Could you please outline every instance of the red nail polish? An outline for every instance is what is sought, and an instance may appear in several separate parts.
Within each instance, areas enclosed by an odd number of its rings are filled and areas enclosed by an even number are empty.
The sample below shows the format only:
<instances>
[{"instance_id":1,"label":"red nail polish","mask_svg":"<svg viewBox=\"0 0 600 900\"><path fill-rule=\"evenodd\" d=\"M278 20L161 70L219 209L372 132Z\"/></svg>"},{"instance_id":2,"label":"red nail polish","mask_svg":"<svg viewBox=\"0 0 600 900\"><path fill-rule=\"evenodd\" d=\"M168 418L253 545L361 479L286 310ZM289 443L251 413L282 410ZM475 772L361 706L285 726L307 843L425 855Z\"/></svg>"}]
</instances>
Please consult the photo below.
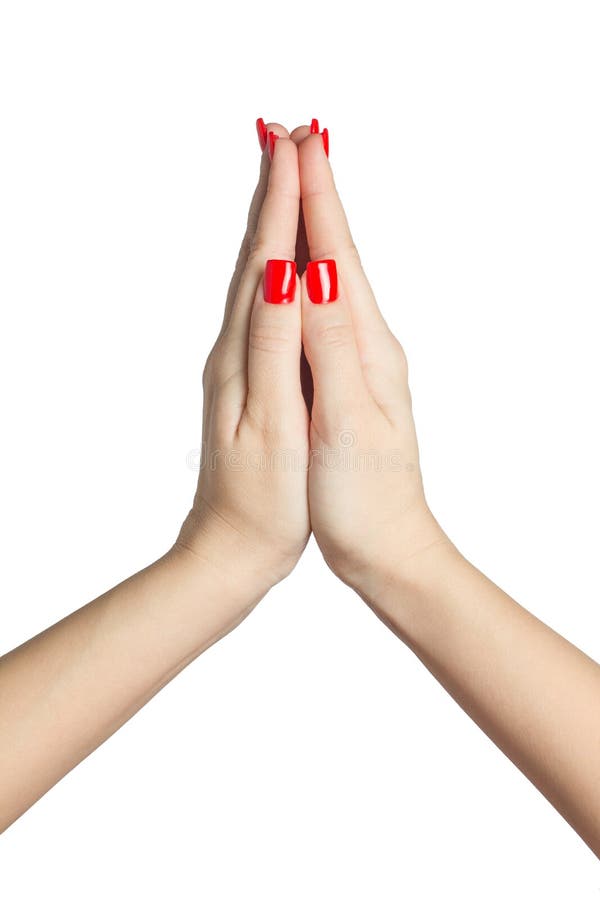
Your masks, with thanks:
<instances>
[{"instance_id":1,"label":"red nail polish","mask_svg":"<svg viewBox=\"0 0 600 900\"><path fill-rule=\"evenodd\" d=\"M275 144L279 137L280 136L273 132L268 132L268 151L271 162L273 159L275 148Z\"/></svg>"},{"instance_id":2,"label":"red nail polish","mask_svg":"<svg viewBox=\"0 0 600 900\"><path fill-rule=\"evenodd\" d=\"M310 129L310 133L318 134L319 132L319 124L318 119L314 118L311 121Z\"/></svg>"},{"instance_id":3,"label":"red nail polish","mask_svg":"<svg viewBox=\"0 0 600 900\"><path fill-rule=\"evenodd\" d=\"M336 263L332 259L309 262L306 269L306 280L308 296L312 303L317 304L322 304L335 301L338 297L338 284Z\"/></svg>"},{"instance_id":4,"label":"red nail polish","mask_svg":"<svg viewBox=\"0 0 600 900\"><path fill-rule=\"evenodd\" d=\"M266 125L262 117L256 120L256 128L261 151L264 151L267 141L267 130Z\"/></svg>"},{"instance_id":5,"label":"red nail polish","mask_svg":"<svg viewBox=\"0 0 600 900\"><path fill-rule=\"evenodd\" d=\"M267 303L276 304L288 304L294 301L296 285L296 263L292 261L275 259L271 259L266 262L264 274L263 285L264 298Z\"/></svg>"},{"instance_id":6,"label":"red nail polish","mask_svg":"<svg viewBox=\"0 0 600 900\"><path fill-rule=\"evenodd\" d=\"M328 158L329 156L329 133L327 128L324 128L322 132L322 137L324 149Z\"/></svg>"}]
</instances>

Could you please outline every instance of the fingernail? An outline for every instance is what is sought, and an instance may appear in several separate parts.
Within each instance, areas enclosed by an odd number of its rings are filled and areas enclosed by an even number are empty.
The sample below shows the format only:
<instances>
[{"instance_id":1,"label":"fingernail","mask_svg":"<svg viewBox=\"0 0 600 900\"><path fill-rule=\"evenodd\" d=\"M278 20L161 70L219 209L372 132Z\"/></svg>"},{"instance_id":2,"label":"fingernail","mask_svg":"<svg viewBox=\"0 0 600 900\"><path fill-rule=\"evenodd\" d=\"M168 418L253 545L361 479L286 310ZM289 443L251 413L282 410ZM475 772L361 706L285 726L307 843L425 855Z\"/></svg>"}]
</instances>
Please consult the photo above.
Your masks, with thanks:
<instances>
[{"instance_id":1,"label":"fingernail","mask_svg":"<svg viewBox=\"0 0 600 900\"><path fill-rule=\"evenodd\" d=\"M329 156L329 133L327 128L324 128L322 132L322 137L324 149L328 158Z\"/></svg>"},{"instance_id":2,"label":"fingernail","mask_svg":"<svg viewBox=\"0 0 600 900\"><path fill-rule=\"evenodd\" d=\"M267 141L267 129L263 118L258 118L256 121L256 128L258 136L261 152L264 151Z\"/></svg>"},{"instance_id":3,"label":"fingernail","mask_svg":"<svg viewBox=\"0 0 600 900\"><path fill-rule=\"evenodd\" d=\"M332 259L328 259L309 262L306 269L306 280L308 296L312 303L317 304L322 304L335 301L338 297L338 284L336 262Z\"/></svg>"},{"instance_id":4,"label":"fingernail","mask_svg":"<svg viewBox=\"0 0 600 900\"><path fill-rule=\"evenodd\" d=\"M278 135L273 132L268 132L268 151L270 160L272 161L274 156L275 146L276 141L279 139L279 135Z\"/></svg>"},{"instance_id":5,"label":"fingernail","mask_svg":"<svg viewBox=\"0 0 600 900\"><path fill-rule=\"evenodd\" d=\"M276 304L288 304L294 301L296 285L296 263L288 260L271 259L266 262L263 283L264 298L267 303Z\"/></svg>"},{"instance_id":6,"label":"fingernail","mask_svg":"<svg viewBox=\"0 0 600 900\"><path fill-rule=\"evenodd\" d=\"M314 133L315 134L319 133L319 124L318 119L314 118L311 121L310 129L310 133Z\"/></svg>"}]
</instances>

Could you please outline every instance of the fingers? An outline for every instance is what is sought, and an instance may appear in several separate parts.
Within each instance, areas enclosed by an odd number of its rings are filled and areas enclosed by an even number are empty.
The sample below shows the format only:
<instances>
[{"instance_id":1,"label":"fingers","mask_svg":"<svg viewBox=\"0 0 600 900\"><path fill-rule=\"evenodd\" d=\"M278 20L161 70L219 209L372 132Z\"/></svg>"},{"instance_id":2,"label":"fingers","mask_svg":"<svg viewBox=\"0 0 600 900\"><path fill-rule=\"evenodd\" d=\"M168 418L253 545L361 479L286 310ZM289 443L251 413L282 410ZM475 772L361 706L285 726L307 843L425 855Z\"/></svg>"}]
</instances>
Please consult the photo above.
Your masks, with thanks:
<instances>
[{"instance_id":1,"label":"fingers","mask_svg":"<svg viewBox=\"0 0 600 900\"><path fill-rule=\"evenodd\" d=\"M320 259L355 251L353 240L341 202L336 190L332 172L323 144L322 137L317 135L309 135L299 147L299 163L302 203L307 227L307 236L312 259Z\"/></svg>"},{"instance_id":2,"label":"fingers","mask_svg":"<svg viewBox=\"0 0 600 900\"><path fill-rule=\"evenodd\" d=\"M247 344L249 322L256 291L264 270L267 259L273 258L294 260L299 208L299 183L297 150L295 144L282 134L274 143L267 187L250 250L232 307L227 329L230 339L240 349ZM284 129L268 127L275 133L280 134Z\"/></svg>"},{"instance_id":3,"label":"fingers","mask_svg":"<svg viewBox=\"0 0 600 900\"><path fill-rule=\"evenodd\" d=\"M233 303L237 293L242 275L246 266L248 257L256 229L259 215L263 202L268 180L269 162L267 154L263 153L261 157L259 179L251 201L248 213L245 233L240 246L232 278L228 289L221 332L225 329L229 320Z\"/></svg>"},{"instance_id":4,"label":"fingers","mask_svg":"<svg viewBox=\"0 0 600 900\"><path fill-rule=\"evenodd\" d=\"M285 258L294 251L298 217L300 188L299 182L297 149L282 127L269 127L270 132L278 136L275 141L269 141L271 159L267 189L257 225L252 248L252 253L260 263L258 267L261 273L267 258Z\"/></svg>"},{"instance_id":5,"label":"fingers","mask_svg":"<svg viewBox=\"0 0 600 900\"><path fill-rule=\"evenodd\" d=\"M253 195L248 213L246 231L239 250L234 272L228 290L221 332L223 332L227 326L238 290L241 279L247 264L249 255L254 242L257 227L268 184L270 169L270 160L267 145L267 131L272 131L282 137L288 138L288 132L284 127L275 123L265 124L261 118L257 122L257 129L261 150L259 180Z\"/></svg>"},{"instance_id":6,"label":"fingers","mask_svg":"<svg viewBox=\"0 0 600 900\"><path fill-rule=\"evenodd\" d=\"M302 288L302 338L305 353L311 369L314 386L315 407L319 412L320 421L315 423L321 437L327 442L336 440L336 431L353 423L358 413L369 398L356 343L352 318L344 286L338 279L337 268L334 260L311 261L301 280Z\"/></svg>"},{"instance_id":7,"label":"fingers","mask_svg":"<svg viewBox=\"0 0 600 900\"><path fill-rule=\"evenodd\" d=\"M334 258L343 273L345 287L359 336L373 327L380 328L384 323L367 279L363 271L342 204L336 189L331 168L325 151L322 135L311 134L303 140L298 149L301 199L310 259Z\"/></svg>"},{"instance_id":8,"label":"fingers","mask_svg":"<svg viewBox=\"0 0 600 900\"><path fill-rule=\"evenodd\" d=\"M269 125L268 130L281 136L272 143L273 151L270 163L267 185L255 230L235 295L232 299L228 318L212 354L213 362L206 380L210 386L207 406L212 407L216 402L217 393L221 400L220 407L227 405L229 412L223 426L225 431L236 430L247 404L249 330L252 310L266 261L269 257L293 260L299 209L299 183L296 145L284 135L288 134L281 126ZM269 159L268 142L263 156Z\"/></svg>"},{"instance_id":9,"label":"fingers","mask_svg":"<svg viewBox=\"0 0 600 900\"><path fill-rule=\"evenodd\" d=\"M290 134L290 138L298 145L310 134L320 134L322 139L324 148L328 157L329 154L329 136L328 129L324 128L321 132L318 119L312 118L310 125L301 125L296 127Z\"/></svg>"},{"instance_id":10,"label":"fingers","mask_svg":"<svg viewBox=\"0 0 600 900\"><path fill-rule=\"evenodd\" d=\"M272 259L267 261L263 278L257 290L252 311L248 342L248 391L246 408L252 419L267 431L279 433L291 407L297 409L302 402L300 375L301 333L301 313L299 281L297 277L295 262L284 259Z\"/></svg>"}]
</instances>

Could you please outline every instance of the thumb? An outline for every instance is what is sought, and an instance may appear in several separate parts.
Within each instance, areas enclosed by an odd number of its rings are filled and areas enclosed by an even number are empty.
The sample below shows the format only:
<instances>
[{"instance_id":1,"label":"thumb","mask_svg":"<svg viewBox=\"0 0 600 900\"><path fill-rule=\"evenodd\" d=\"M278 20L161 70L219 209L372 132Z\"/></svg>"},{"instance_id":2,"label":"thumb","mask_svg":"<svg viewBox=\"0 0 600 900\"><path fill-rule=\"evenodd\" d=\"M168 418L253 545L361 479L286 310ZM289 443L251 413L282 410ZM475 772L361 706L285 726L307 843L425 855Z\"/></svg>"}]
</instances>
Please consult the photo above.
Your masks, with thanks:
<instances>
[{"instance_id":1,"label":"thumb","mask_svg":"<svg viewBox=\"0 0 600 900\"><path fill-rule=\"evenodd\" d=\"M310 261L301 280L302 290L302 335L305 354L311 369L314 386L314 399L312 417L320 437L328 443L335 440L339 429L351 424L357 417L357 411L369 397L359 356L350 309L341 284L338 281L335 259Z\"/></svg>"},{"instance_id":2,"label":"thumb","mask_svg":"<svg viewBox=\"0 0 600 900\"><path fill-rule=\"evenodd\" d=\"M257 290L251 316L248 344L248 385L247 406L255 419L264 424L276 424L280 427L296 404L302 405L300 374L301 340L301 318L300 305L296 299L298 282L295 262L285 259L271 259L266 262L264 276Z\"/></svg>"}]
</instances>

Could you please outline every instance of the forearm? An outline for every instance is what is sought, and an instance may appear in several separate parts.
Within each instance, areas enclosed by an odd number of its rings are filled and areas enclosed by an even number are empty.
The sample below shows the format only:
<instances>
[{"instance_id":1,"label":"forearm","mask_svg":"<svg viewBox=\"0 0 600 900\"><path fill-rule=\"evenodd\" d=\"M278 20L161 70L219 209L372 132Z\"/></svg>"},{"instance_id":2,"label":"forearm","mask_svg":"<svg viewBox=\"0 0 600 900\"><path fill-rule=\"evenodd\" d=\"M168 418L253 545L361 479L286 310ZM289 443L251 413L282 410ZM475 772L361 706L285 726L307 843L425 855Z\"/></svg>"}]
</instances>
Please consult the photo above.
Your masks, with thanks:
<instances>
[{"instance_id":1,"label":"forearm","mask_svg":"<svg viewBox=\"0 0 600 900\"><path fill-rule=\"evenodd\" d=\"M389 575L377 595L366 599L386 622L405 641L452 696L539 789L600 856L600 666L520 606L470 564L449 544L432 547L422 558L403 564L401 577Z\"/></svg>"},{"instance_id":2,"label":"forearm","mask_svg":"<svg viewBox=\"0 0 600 900\"><path fill-rule=\"evenodd\" d=\"M261 598L242 586L234 588L234 578L197 559L185 549L176 548L161 559L0 659L0 830L4 829L54 784L115 731L196 656L233 628Z\"/></svg>"}]
</instances>

